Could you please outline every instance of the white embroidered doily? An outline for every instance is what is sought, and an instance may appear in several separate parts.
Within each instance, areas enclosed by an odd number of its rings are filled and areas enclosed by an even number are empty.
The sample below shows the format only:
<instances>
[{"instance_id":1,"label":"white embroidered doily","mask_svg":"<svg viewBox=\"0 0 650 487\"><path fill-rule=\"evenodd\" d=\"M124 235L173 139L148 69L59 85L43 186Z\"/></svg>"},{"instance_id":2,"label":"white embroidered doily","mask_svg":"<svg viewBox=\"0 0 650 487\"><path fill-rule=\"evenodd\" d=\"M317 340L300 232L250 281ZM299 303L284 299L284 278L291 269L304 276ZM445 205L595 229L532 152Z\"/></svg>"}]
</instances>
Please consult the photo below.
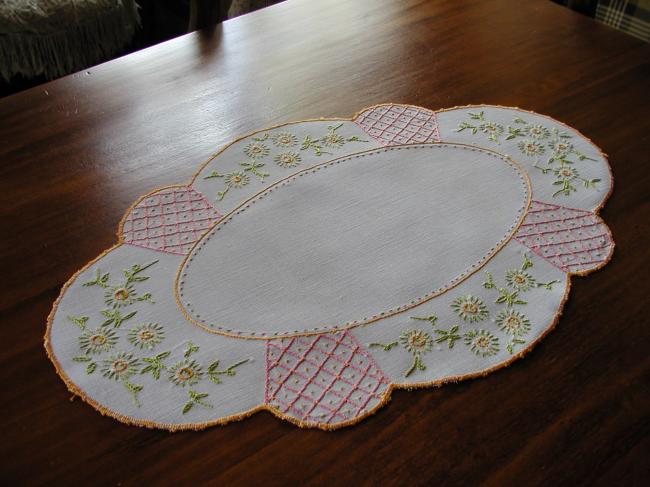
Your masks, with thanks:
<instances>
[{"instance_id":1,"label":"white embroidered doily","mask_svg":"<svg viewBox=\"0 0 650 487\"><path fill-rule=\"evenodd\" d=\"M570 276L591 272L608 262L614 246L609 230L596 213L612 190L612 176L605 156L593 143L573 129L548 117L515 108L475 106L436 111L407 105L387 104L367 108L349 119L299 121L261 130L232 142L203 165L189 183L157 189L136 201L119 224L118 242L68 280L49 317L45 341L48 354L69 389L102 412L128 423L174 430L203 427L239 419L263 409L302 426L330 429L357 422L387 402L393 388L434 385L485 374L521 357L555 325L569 292Z\"/></svg>"}]
</instances>

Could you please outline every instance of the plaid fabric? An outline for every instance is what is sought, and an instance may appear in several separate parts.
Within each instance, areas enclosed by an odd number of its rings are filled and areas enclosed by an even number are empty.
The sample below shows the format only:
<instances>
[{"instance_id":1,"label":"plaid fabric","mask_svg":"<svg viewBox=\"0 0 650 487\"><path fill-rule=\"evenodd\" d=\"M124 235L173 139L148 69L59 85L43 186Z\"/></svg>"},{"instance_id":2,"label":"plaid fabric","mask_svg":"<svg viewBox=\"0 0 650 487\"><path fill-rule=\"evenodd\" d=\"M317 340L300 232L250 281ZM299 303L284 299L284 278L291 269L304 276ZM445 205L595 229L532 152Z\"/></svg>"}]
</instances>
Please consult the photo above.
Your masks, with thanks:
<instances>
[{"instance_id":1,"label":"plaid fabric","mask_svg":"<svg viewBox=\"0 0 650 487\"><path fill-rule=\"evenodd\" d=\"M600 21L615 28L647 42L650 42L650 0L599 0L596 10L595 18Z\"/></svg>"},{"instance_id":2,"label":"plaid fabric","mask_svg":"<svg viewBox=\"0 0 650 487\"><path fill-rule=\"evenodd\" d=\"M574 10L589 16L594 17L599 21L647 42L650 42L650 0L553 0L554 2L568 7Z\"/></svg>"}]
</instances>

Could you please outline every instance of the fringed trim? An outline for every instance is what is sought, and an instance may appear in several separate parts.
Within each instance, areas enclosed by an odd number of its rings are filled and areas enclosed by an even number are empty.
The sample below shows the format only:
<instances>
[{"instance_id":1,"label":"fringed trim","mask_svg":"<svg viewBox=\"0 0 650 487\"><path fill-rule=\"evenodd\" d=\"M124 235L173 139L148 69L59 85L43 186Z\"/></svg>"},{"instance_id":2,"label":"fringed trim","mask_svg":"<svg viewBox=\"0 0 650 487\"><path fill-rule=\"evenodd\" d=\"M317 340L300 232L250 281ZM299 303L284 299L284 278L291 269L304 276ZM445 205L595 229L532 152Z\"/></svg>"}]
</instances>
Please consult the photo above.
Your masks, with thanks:
<instances>
[{"instance_id":1,"label":"fringed trim","mask_svg":"<svg viewBox=\"0 0 650 487\"><path fill-rule=\"evenodd\" d=\"M41 34L27 32L21 33L0 34L0 75L8 82L14 75L21 74L28 78L43 75L50 80L89 67L107 59L125 47L131 40L136 28L140 23L137 5L134 0L122 0L115 7L99 11L97 15L75 24L71 23L67 29L56 32Z\"/></svg>"}]
</instances>

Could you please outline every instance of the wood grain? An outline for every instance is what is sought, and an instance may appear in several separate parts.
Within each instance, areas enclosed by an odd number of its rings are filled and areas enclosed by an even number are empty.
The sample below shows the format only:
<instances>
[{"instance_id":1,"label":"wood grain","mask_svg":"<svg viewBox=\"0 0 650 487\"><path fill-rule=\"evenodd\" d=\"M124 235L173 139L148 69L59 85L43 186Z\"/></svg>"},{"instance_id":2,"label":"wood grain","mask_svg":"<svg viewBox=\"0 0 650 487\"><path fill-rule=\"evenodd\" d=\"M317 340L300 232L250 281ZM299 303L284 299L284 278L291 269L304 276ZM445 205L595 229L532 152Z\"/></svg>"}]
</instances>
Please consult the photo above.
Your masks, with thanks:
<instances>
[{"instance_id":1,"label":"wood grain","mask_svg":"<svg viewBox=\"0 0 650 487\"><path fill-rule=\"evenodd\" d=\"M293 0L225 23L213 31L192 34L0 100L0 260L4 274L0 304L0 378L2 385L3 437L0 449L0 477L5 485L130 485L149 484L270 485L643 485L649 476L650 431L648 292L649 223L648 174L650 47L546 0L438 1L410 0ZM610 155L617 188L602 213L618 244L613 261L600 272L574 280L572 294L559 325L526 359L487 377L431 390L396 391L390 404L359 425L332 433L302 430L262 412L242 422L198 432L169 433L126 426L102 416L79 400L72 401L43 351L42 340L46 317L62 283L78 268L113 243L119 218L133 200L154 187L186 180L200 162L233 137L273 123L322 116L348 116L363 107L388 100L437 108L476 103L518 106L550 115L586 133Z\"/></svg>"}]
</instances>

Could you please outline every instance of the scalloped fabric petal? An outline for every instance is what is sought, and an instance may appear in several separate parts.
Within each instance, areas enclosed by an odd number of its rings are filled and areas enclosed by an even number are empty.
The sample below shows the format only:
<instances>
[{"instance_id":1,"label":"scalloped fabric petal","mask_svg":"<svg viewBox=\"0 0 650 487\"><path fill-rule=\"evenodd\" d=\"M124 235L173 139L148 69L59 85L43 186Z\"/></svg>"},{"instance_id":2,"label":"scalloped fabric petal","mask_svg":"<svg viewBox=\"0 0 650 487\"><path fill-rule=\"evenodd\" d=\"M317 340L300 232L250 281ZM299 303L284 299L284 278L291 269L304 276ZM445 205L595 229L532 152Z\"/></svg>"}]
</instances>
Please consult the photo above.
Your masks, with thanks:
<instances>
[{"instance_id":1,"label":"scalloped fabric petal","mask_svg":"<svg viewBox=\"0 0 650 487\"><path fill-rule=\"evenodd\" d=\"M267 341L267 358L266 403L302 424L325 424L331 427L357 419L367 414L381 404L388 392L389 382L368 353L353 337L348 331L336 333L286 338Z\"/></svg>"},{"instance_id":2,"label":"scalloped fabric petal","mask_svg":"<svg viewBox=\"0 0 650 487\"><path fill-rule=\"evenodd\" d=\"M383 145L387 146L405 144L440 142L436 115L433 111L408 105L390 104L373 107L360 113L354 120L363 130Z\"/></svg>"},{"instance_id":3,"label":"scalloped fabric petal","mask_svg":"<svg viewBox=\"0 0 650 487\"><path fill-rule=\"evenodd\" d=\"M129 212L122 226L122 237L124 242L158 251L184 255L188 253L194 244L221 215L202 194L190 187L169 187L149 194L137 203Z\"/></svg>"},{"instance_id":4,"label":"scalloped fabric petal","mask_svg":"<svg viewBox=\"0 0 650 487\"><path fill-rule=\"evenodd\" d=\"M532 201L527 217L514 238L537 254L565 272L574 274L583 273L599 268L608 261L613 251L614 245L608 228L597 215L588 211L569 208L558 205L536 201Z\"/></svg>"}]
</instances>

